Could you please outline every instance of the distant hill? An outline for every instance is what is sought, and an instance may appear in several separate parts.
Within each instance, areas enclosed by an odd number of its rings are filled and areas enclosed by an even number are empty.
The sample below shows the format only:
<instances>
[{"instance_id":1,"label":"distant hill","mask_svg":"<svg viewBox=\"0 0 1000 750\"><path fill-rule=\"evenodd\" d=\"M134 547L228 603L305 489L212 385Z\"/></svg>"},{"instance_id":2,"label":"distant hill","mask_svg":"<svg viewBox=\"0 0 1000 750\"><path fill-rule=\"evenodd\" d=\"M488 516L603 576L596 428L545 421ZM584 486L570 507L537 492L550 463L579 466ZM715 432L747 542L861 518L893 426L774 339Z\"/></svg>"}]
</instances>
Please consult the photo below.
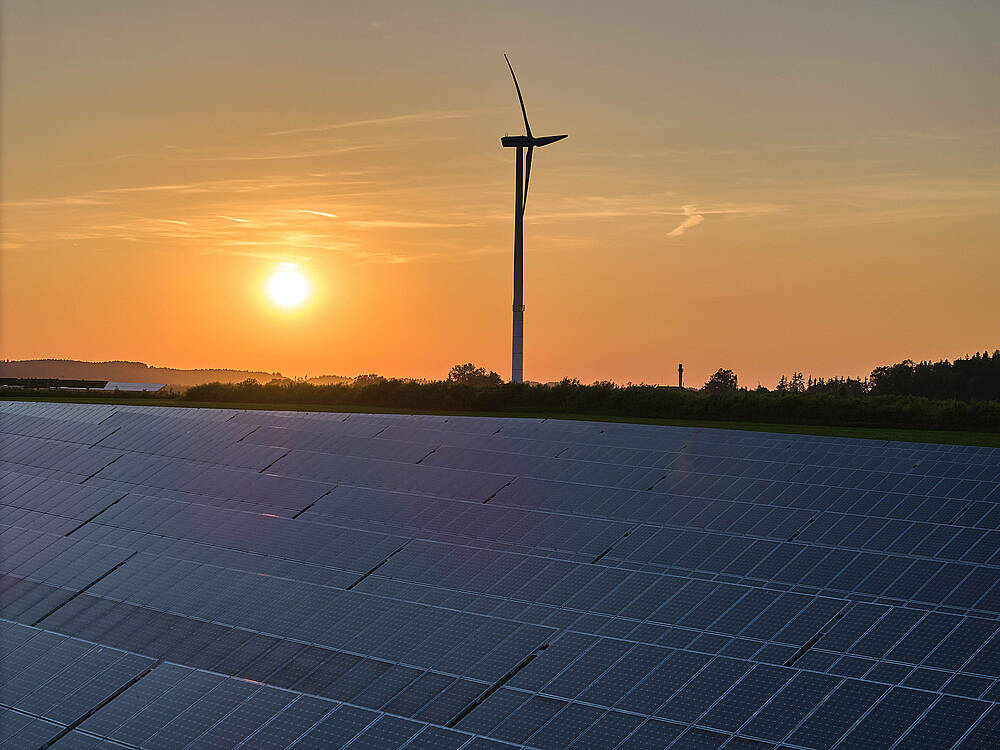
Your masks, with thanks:
<instances>
[{"instance_id":1,"label":"distant hill","mask_svg":"<svg viewBox=\"0 0 1000 750\"><path fill-rule=\"evenodd\" d=\"M305 381L313 385L331 385L341 383L351 382L355 379L352 377L336 375L320 375L322 376L308 377Z\"/></svg>"},{"instance_id":2,"label":"distant hill","mask_svg":"<svg viewBox=\"0 0 1000 750\"><path fill-rule=\"evenodd\" d=\"M0 360L0 377L17 378L49 378L102 380L128 382L146 382L165 383L172 386L185 388L213 382L232 383L240 382L252 378L263 384L282 376L277 372L249 371L230 369L180 369L148 366L144 363L123 361L89 362L59 359L20 360Z\"/></svg>"}]
</instances>

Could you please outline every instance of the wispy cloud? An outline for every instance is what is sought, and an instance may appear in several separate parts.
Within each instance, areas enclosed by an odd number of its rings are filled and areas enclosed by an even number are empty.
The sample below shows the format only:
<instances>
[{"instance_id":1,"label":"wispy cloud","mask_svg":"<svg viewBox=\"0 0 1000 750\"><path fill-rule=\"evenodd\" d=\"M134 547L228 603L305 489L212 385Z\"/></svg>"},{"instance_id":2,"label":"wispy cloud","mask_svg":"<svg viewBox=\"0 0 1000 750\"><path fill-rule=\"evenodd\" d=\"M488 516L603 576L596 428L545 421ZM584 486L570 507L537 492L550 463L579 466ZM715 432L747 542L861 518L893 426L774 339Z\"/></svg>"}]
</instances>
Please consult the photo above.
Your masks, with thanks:
<instances>
[{"instance_id":1,"label":"wispy cloud","mask_svg":"<svg viewBox=\"0 0 1000 750\"><path fill-rule=\"evenodd\" d=\"M436 122L466 118L494 110L469 110L465 111L433 111L418 113L413 113L377 118L349 121L268 132L268 136L277 136L308 133L314 133L359 127L417 123L422 122Z\"/></svg>"},{"instance_id":2,"label":"wispy cloud","mask_svg":"<svg viewBox=\"0 0 1000 750\"><path fill-rule=\"evenodd\" d=\"M668 159L703 159L707 157L739 157L752 153L750 149L721 148L690 146L682 148L654 148L646 150L617 151L613 150L593 150L581 152L580 156L597 159L637 159L646 160L663 158Z\"/></svg>"},{"instance_id":3,"label":"wispy cloud","mask_svg":"<svg viewBox=\"0 0 1000 750\"><path fill-rule=\"evenodd\" d=\"M704 220L704 216L697 212L696 205L684 205L682 209L686 218L676 227L666 234L670 237L677 237L681 236L690 229L701 224Z\"/></svg>"},{"instance_id":4,"label":"wispy cloud","mask_svg":"<svg viewBox=\"0 0 1000 750\"><path fill-rule=\"evenodd\" d=\"M704 222L706 217L715 215L724 216L730 216L751 217L774 213L785 209L786 207L778 204L734 203L724 203L708 206L693 204L686 204L681 207L681 215L685 218L673 229L667 233L667 237L680 237L690 230Z\"/></svg>"},{"instance_id":5,"label":"wispy cloud","mask_svg":"<svg viewBox=\"0 0 1000 750\"><path fill-rule=\"evenodd\" d=\"M672 204L676 197L673 192L629 194L614 196L579 196L571 198L560 198L556 196L546 196L547 202L559 204L553 209L533 211L529 209L527 216L533 221L564 221L568 219L594 219L599 220L633 218L637 219L662 217L666 220L679 216L683 217L684 231L700 223L705 217L716 214L726 214L748 216L768 214L783 210L786 206L773 203L727 202L707 206L700 204L687 204L678 209ZM507 220L508 213L487 213L490 218ZM702 220L692 220L695 214L701 216ZM498 198L491 205L499 204Z\"/></svg>"},{"instance_id":6,"label":"wispy cloud","mask_svg":"<svg viewBox=\"0 0 1000 750\"><path fill-rule=\"evenodd\" d=\"M308 214L326 217L331 218L339 218L336 214L319 211L303 209L293 209L286 212L291 213Z\"/></svg>"},{"instance_id":7,"label":"wispy cloud","mask_svg":"<svg viewBox=\"0 0 1000 750\"><path fill-rule=\"evenodd\" d=\"M407 228L412 229L435 228L465 227L474 225L471 223L457 223L387 220L354 220L346 223L351 226L362 229L381 228Z\"/></svg>"},{"instance_id":8,"label":"wispy cloud","mask_svg":"<svg viewBox=\"0 0 1000 750\"><path fill-rule=\"evenodd\" d=\"M16 201L10 201L0 202L0 207L7 208L33 208L38 207L49 208L59 206L65 206L69 207L78 206L95 206L103 204L107 202L96 197L83 195L79 196L50 197Z\"/></svg>"},{"instance_id":9,"label":"wispy cloud","mask_svg":"<svg viewBox=\"0 0 1000 750\"><path fill-rule=\"evenodd\" d=\"M211 194L229 195L276 191L303 190L307 188L328 187L335 182L339 187L350 186L368 186L372 181L365 179L351 179L352 173L342 173L335 176L325 175L312 175L309 179L286 176L263 176L255 178L240 178L182 183L164 183L100 189L77 195L44 197L22 200L0 202L0 208L33 208L50 209L56 207L106 207L118 204L131 195L154 194L172 194L181 196Z\"/></svg>"},{"instance_id":10,"label":"wispy cloud","mask_svg":"<svg viewBox=\"0 0 1000 750\"><path fill-rule=\"evenodd\" d=\"M214 156L190 157L187 161L200 162L243 162L293 160L331 156L354 152L379 149L398 145L394 143L367 143L307 150L287 151L271 153L253 153L231 154Z\"/></svg>"}]
</instances>

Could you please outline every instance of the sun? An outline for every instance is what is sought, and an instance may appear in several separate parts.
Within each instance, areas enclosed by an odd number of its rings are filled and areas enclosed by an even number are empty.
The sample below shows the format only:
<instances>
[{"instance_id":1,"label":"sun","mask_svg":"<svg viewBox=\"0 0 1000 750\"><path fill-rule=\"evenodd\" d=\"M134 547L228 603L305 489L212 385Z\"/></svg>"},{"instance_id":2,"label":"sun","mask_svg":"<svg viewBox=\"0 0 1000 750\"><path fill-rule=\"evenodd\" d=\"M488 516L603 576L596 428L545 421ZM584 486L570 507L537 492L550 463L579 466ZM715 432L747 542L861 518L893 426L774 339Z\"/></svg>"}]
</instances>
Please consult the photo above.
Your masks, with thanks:
<instances>
[{"instance_id":1,"label":"sun","mask_svg":"<svg viewBox=\"0 0 1000 750\"><path fill-rule=\"evenodd\" d=\"M308 297L310 289L308 280L296 264L281 264L278 268L270 277L267 283L267 293L273 303L282 308L296 308L303 304Z\"/></svg>"}]
</instances>

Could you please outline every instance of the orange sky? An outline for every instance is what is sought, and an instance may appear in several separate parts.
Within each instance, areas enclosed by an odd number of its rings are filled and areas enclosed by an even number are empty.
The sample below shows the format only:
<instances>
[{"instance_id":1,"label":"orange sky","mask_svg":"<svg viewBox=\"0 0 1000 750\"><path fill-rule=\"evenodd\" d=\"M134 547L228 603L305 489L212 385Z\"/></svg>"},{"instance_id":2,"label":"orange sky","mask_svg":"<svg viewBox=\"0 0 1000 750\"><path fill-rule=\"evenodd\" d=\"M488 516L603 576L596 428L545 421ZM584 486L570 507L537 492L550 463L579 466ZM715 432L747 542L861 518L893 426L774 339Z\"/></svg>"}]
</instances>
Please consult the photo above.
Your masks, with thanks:
<instances>
[{"instance_id":1,"label":"orange sky","mask_svg":"<svg viewBox=\"0 0 1000 750\"><path fill-rule=\"evenodd\" d=\"M0 354L7 358L130 359L165 366L279 370L288 375L380 373L391 376L443 377L453 363L472 360L509 377L513 155L498 139L523 130L502 52L512 56L535 134L569 133L571 138L536 153L525 223L525 377L672 383L683 360L688 384L699 384L720 365L736 370L743 385L773 384L780 374L857 375L899 359L953 357L999 345L1000 120L995 78L1000 62L997 3L577 2L198 2L142 3L15 0L4 4L2 86L3 256L0 277ZM310 278L314 294L302 309L280 311L264 297L265 282L279 263L297 262Z\"/></svg>"}]
</instances>

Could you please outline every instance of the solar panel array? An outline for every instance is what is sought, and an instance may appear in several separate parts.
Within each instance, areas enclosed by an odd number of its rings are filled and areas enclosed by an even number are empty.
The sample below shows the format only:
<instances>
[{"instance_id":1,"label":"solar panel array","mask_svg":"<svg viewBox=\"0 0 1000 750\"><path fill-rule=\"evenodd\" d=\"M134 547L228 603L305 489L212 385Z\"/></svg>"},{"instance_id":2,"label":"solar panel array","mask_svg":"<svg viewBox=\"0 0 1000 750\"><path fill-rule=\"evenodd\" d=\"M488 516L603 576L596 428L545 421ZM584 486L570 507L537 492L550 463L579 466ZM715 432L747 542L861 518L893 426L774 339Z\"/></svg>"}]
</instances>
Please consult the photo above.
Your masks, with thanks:
<instances>
[{"instance_id":1,"label":"solar panel array","mask_svg":"<svg viewBox=\"0 0 1000 750\"><path fill-rule=\"evenodd\" d=\"M718 430L549 420L282 412L5 402L0 405L0 545L2 592L0 743L4 748L328 748L438 750L575 750L909 748L997 748L1000 738L1000 450Z\"/></svg>"}]
</instances>

